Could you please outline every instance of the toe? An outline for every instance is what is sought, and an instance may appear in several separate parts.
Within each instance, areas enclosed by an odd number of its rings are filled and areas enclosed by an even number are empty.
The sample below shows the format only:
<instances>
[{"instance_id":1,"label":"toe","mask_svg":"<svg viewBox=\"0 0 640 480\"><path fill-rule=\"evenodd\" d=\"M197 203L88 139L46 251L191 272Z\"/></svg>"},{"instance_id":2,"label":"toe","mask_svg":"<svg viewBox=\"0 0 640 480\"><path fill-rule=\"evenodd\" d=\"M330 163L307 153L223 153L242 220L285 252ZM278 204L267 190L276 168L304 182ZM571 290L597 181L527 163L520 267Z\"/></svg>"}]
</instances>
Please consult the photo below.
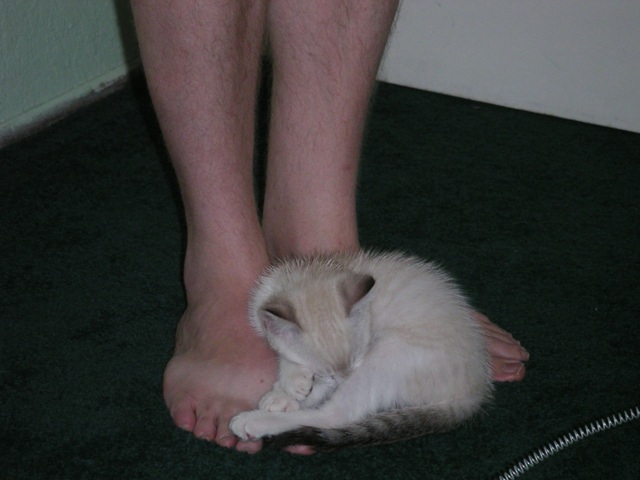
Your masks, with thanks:
<instances>
[{"instance_id":1,"label":"toe","mask_svg":"<svg viewBox=\"0 0 640 480\"><path fill-rule=\"evenodd\" d=\"M250 440L248 441L238 441L236 447L236 451L252 454L258 453L262 448L262 440Z\"/></svg>"},{"instance_id":2,"label":"toe","mask_svg":"<svg viewBox=\"0 0 640 480\"><path fill-rule=\"evenodd\" d=\"M513 337L512 334L506 331L500 327L488 321L488 318L487 321L481 321L480 324L484 332L485 336L491 339L497 339L502 341L519 345L521 343Z\"/></svg>"},{"instance_id":3,"label":"toe","mask_svg":"<svg viewBox=\"0 0 640 480\"><path fill-rule=\"evenodd\" d=\"M506 331L497 325L492 322L484 315L476 312L474 315L476 319L484 330L485 335L491 339L494 339L513 344L520 345L520 342L513 337L511 333Z\"/></svg>"},{"instance_id":4,"label":"toe","mask_svg":"<svg viewBox=\"0 0 640 480\"><path fill-rule=\"evenodd\" d=\"M208 408L207 410L200 412L197 417L196 423L193 430L193 434L197 437L206 440L211 440L215 439L216 435L216 425L215 418L212 412Z\"/></svg>"},{"instance_id":5,"label":"toe","mask_svg":"<svg viewBox=\"0 0 640 480\"><path fill-rule=\"evenodd\" d=\"M488 325L484 330L484 334L487 338L499 340L508 343L519 345L520 343L519 341L515 340L511 334L499 328L494 325L495 328L491 328L493 327Z\"/></svg>"},{"instance_id":6,"label":"toe","mask_svg":"<svg viewBox=\"0 0 640 480\"><path fill-rule=\"evenodd\" d=\"M237 408L226 407L221 409L217 421L217 430L215 440L216 443L221 446L227 448L234 448L238 443L238 439L230 429L230 420L238 413Z\"/></svg>"},{"instance_id":7,"label":"toe","mask_svg":"<svg viewBox=\"0 0 640 480\"><path fill-rule=\"evenodd\" d=\"M190 400L186 399L185 400L176 402L175 405L170 405L169 407L171 416L176 426L186 431L193 432L196 424L196 416L195 409Z\"/></svg>"},{"instance_id":8,"label":"toe","mask_svg":"<svg viewBox=\"0 0 640 480\"><path fill-rule=\"evenodd\" d=\"M238 440L237 437L236 437L231 434L225 434L227 435L220 436L216 436L215 441L219 446L226 448L234 448L238 444Z\"/></svg>"},{"instance_id":9,"label":"toe","mask_svg":"<svg viewBox=\"0 0 640 480\"><path fill-rule=\"evenodd\" d=\"M228 425L228 418L224 422L220 421L216 434L215 441L219 446L227 448L232 448L236 446L238 442L238 438L229 430Z\"/></svg>"},{"instance_id":10,"label":"toe","mask_svg":"<svg viewBox=\"0 0 640 480\"><path fill-rule=\"evenodd\" d=\"M492 380L499 382L521 381L524 377L526 372L526 366L521 362L516 362L498 358L494 358L492 366Z\"/></svg>"},{"instance_id":11,"label":"toe","mask_svg":"<svg viewBox=\"0 0 640 480\"><path fill-rule=\"evenodd\" d=\"M289 453L297 455L310 455L315 454L314 448L309 446L303 445L293 445L285 448L284 450L288 452Z\"/></svg>"},{"instance_id":12,"label":"toe","mask_svg":"<svg viewBox=\"0 0 640 480\"><path fill-rule=\"evenodd\" d=\"M527 361L529 358L529 354L526 349L525 349L518 344L511 341L505 341L502 339L490 337L488 343L488 349L491 356L495 358L496 357L512 363L519 362L519 363Z\"/></svg>"}]
</instances>

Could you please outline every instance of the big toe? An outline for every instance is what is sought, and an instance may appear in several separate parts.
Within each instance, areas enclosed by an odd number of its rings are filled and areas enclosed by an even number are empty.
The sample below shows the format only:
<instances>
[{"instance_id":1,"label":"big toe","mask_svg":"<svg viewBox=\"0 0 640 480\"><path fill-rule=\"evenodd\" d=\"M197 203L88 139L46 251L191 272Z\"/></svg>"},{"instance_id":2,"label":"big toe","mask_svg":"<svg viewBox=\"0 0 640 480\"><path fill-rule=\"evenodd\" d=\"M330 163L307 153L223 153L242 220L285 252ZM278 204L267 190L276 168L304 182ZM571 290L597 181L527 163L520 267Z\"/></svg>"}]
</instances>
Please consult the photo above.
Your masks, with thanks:
<instances>
[{"instance_id":1,"label":"big toe","mask_svg":"<svg viewBox=\"0 0 640 480\"><path fill-rule=\"evenodd\" d=\"M170 414L176 426L186 431L193 432L196 425L196 414L195 409L192 403L189 399L184 399L181 401L177 401L172 404L168 401Z\"/></svg>"}]
</instances>

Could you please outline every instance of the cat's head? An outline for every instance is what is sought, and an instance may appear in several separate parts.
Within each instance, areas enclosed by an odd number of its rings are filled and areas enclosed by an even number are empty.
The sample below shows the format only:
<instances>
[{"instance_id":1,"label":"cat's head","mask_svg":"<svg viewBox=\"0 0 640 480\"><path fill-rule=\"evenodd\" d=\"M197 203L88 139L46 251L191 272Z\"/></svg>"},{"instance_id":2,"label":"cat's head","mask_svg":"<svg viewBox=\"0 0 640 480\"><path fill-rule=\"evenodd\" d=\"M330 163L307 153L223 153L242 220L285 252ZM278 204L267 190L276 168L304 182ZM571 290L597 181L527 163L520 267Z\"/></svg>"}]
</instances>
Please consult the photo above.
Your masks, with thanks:
<instances>
[{"instance_id":1,"label":"cat's head","mask_svg":"<svg viewBox=\"0 0 640 480\"><path fill-rule=\"evenodd\" d=\"M372 276L348 271L336 272L317 278L305 278L276 292L264 301L257 310L257 326L274 350L291 361L306 366L319 375L336 376L346 376L357 364L368 350L371 337L371 328L369 306L375 281Z\"/></svg>"}]
</instances>

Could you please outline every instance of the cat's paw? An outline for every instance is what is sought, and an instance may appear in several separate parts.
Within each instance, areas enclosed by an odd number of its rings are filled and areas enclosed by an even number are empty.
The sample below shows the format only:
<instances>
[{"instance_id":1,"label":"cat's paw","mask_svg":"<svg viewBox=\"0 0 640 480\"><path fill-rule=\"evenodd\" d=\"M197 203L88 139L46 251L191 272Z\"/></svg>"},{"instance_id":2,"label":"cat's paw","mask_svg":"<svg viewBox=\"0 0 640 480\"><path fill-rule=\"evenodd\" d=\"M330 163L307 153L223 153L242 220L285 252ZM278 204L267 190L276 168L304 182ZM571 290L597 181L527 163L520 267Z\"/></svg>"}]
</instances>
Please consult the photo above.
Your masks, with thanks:
<instances>
[{"instance_id":1,"label":"cat's paw","mask_svg":"<svg viewBox=\"0 0 640 480\"><path fill-rule=\"evenodd\" d=\"M302 401L308 396L312 389L313 385L314 375L312 371L307 369L301 369L296 372L285 379L281 380L282 387L289 396L298 401Z\"/></svg>"},{"instance_id":2,"label":"cat's paw","mask_svg":"<svg viewBox=\"0 0 640 480\"><path fill-rule=\"evenodd\" d=\"M275 388L263 396L259 403L258 409L271 412L288 412L295 411L300 409L300 405L299 401L291 397L284 391L279 388Z\"/></svg>"},{"instance_id":3,"label":"cat's paw","mask_svg":"<svg viewBox=\"0 0 640 480\"><path fill-rule=\"evenodd\" d=\"M267 412L259 410L244 412L237 415L231 419L229 427L234 434L243 441L252 440L257 440L267 436L275 435L287 430L290 428L287 421L283 418L287 414L276 412Z\"/></svg>"}]
</instances>

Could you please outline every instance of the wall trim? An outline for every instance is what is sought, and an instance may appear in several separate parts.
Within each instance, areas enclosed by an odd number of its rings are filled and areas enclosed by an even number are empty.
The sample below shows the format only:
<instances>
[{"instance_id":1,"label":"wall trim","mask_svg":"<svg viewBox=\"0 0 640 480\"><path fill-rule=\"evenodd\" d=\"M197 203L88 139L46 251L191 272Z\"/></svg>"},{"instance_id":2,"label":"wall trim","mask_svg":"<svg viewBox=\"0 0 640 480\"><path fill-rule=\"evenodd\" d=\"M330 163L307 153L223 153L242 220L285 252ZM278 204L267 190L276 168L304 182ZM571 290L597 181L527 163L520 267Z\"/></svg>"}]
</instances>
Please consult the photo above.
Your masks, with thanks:
<instances>
[{"instance_id":1,"label":"wall trim","mask_svg":"<svg viewBox=\"0 0 640 480\"><path fill-rule=\"evenodd\" d=\"M132 74L141 67L138 66L134 68L122 65L100 76L73 88L62 95L58 96L7 121L0 124L0 149L45 129L82 108L99 100L124 87L128 82Z\"/></svg>"}]
</instances>

